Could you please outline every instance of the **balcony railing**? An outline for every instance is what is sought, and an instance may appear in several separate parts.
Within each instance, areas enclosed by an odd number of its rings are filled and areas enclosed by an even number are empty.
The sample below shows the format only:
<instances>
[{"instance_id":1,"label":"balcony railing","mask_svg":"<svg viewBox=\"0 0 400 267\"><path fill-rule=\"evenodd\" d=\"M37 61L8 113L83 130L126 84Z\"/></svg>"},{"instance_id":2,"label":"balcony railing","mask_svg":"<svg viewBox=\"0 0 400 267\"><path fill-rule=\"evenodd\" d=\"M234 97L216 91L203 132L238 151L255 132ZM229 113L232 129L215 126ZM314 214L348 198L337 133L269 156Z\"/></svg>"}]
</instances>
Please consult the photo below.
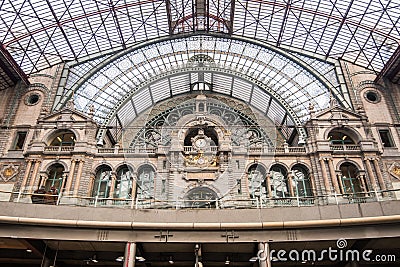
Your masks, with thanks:
<instances>
[{"instance_id":1,"label":"balcony railing","mask_svg":"<svg viewBox=\"0 0 400 267\"><path fill-rule=\"evenodd\" d=\"M46 152L69 152L74 151L74 146L46 146L44 150Z\"/></svg>"},{"instance_id":2,"label":"balcony railing","mask_svg":"<svg viewBox=\"0 0 400 267\"><path fill-rule=\"evenodd\" d=\"M193 152L197 152L198 151L191 146L184 146L184 152L187 153ZM210 146L211 153L212 152L217 152L218 150L218 146Z\"/></svg>"},{"instance_id":3,"label":"balcony railing","mask_svg":"<svg viewBox=\"0 0 400 267\"><path fill-rule=\"evenodd\" d=\"M100 207L108 207L138 209L173 209L196 208L236 209L245 208L259 208L292 207L321 206L331 205L354 204L382 201L388 201L397 199L396 195L400 195L400 189L395 190L375 191L353 194L343 194L323 195L303 197L302 196L288 197L268 197L244 198L236 199L232 198L228 199L202 200L198 199L194 200L187 200L183 199L177 200L143 199L86 197L67 195L62 192L57 195L55 195L21 192L17 192L0 190L0 195L4 201L6 195L9 201L27 203L77 206Z\"/></svg>"},{"instance_id":4,"label":"balcony railing","mask_svg":"<svg viewBox=\"0 0 400 267\"><path fill-rule=\"evenodd\" d=\"M332 145L331 143L330 148L331 150L336 151L356 151L360 150L360 146L358 145Z\"/></svg>"}]
</instances>

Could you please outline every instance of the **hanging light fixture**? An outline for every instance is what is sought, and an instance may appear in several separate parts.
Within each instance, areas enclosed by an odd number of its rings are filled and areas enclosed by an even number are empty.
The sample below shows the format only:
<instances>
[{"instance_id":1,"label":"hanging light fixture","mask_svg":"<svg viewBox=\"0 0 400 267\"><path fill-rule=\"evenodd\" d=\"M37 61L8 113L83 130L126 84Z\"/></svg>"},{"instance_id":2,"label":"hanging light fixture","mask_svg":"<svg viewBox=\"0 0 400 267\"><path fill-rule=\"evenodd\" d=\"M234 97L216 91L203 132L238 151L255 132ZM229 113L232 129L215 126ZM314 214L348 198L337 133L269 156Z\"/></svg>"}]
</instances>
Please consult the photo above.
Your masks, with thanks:
<instances>
[{"instance_id":1,"label":"hanging light fixture","mask_svg":"<svg viewBox=\"0 0 400 267\"><path fill-rule=\"evenodd\" d=\"M97 256L95 253L91 259L92 262L97 263L98 262L97 257Z\"/></svg>"},{"instance_id":2,"label":"hanging light fixture","mask_svg":"<svg viewBox=\"0 0 400 267\"><path fill-rule=\"evenodd\" d=\"M226 258L225 265L229 265L230 263L229 257L227 256Z\"/></svg>"},{"instance_id":3,"label":"hanging light fixture","mask_svg":"<svg viewBox=\"0 0 400 267\"><path fill-rule=\"evenodd\" d=\"M115 260L119 262L125 261L124 260L124 256L120 256L115 259Z\"/></svg>"},{"instance_id":4,"label":"hanging light fixture","mask_svg":"<svg viewBox=\"0 0 400 267\"><path fill-rule=\"evenodd\" d=\"M169 262L168 260L169 264L174 264L173 258L171 255L169 258Z\"/></svg>"},{"instance_id":5,"label":"hanging light fixture","mask_svg":"<svg viewBox=\"0 0 400 267\"><path fill-rule=\"evenodd\" d=\"M136 260L138 260L140 262L146 261L146 259L145 258L140 256L136 256Z\"/></svg>"}]
</instances>

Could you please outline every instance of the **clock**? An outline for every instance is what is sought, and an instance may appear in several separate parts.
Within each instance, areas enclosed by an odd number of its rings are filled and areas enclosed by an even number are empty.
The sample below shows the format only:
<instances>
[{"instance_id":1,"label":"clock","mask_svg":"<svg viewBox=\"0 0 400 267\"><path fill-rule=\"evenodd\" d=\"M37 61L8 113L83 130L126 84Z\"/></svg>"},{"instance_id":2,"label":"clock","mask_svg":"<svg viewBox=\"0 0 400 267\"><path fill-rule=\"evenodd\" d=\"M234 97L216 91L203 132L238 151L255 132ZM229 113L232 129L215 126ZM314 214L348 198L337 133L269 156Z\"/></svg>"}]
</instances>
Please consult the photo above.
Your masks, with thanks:
<instances>
[{"instance_id":1,"label":"clock","mask_svg":"<svg viewBox=\"0 0 400 267\"><path fill-rule=\"evenodd\" d=\"M206 145L206 140L204 138L200 138L195 141L195 146L199 148L204 148Z\"/></svg>"}]
</instances>

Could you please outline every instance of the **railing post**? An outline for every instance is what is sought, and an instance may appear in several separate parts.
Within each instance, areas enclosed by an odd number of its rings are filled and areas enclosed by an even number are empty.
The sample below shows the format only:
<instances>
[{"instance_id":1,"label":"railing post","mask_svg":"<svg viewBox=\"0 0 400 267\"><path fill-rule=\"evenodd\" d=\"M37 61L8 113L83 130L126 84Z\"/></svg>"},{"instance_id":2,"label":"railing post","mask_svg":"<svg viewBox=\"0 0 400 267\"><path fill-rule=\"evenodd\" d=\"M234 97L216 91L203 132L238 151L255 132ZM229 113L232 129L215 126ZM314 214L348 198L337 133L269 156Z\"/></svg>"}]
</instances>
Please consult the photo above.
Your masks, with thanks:
<instances>
[{"instance_id":1,"label":"railing post","mask_svg":"<svg viewBox=\"0 0 400 267\"><path fill-rule=\"evenodd\" d=\"M335 202L336 200L336 205L340 205L339 204L336 191L334 192Z\"/></svg>"},{"instance_id":2,"label":"railing post","mask_svg":"<svg viewBox=\"0 0 400 267\"><path fill-rule=\"evenodd\" d=\"M378 190L377 192L376 187L374 187L374 192L376 196L376 198L378 202L381 201L379 197Z\"/></svg>"},{"instance_id":3,"label":"railing post","mask_svg":"<svg viewBox=\"0 0 400 267\"><path fill-rule=\"evenodd\" d=\"M62 194L61 189L57 197L57 200L56 205L59 205Z\"/></svg>"},{"instance_id":4,"label":"railing post","mask_svg":"<svg viewBox=\"0 0 400 267\"><path fill-rule=\"evenodd\" d=\"M135 201L134 198L131 198L131 209L135 208L134 207L134 205Z\"/></svg>"},{"instance_id":5,"label":"railing post","mask_svg":"<svg viewBox=\"0 0 400 267\"><path fill-rule=\"evenodd\" d=\"M95 199L94 207L97 207L98 196L96 194Z\"/></svg>"},{"instance_id":6,"label":"railing post","mask_svg":"<svg viewBox=\"0 0 400 267\"><path fill-rule=\"evenodd\" d=\"M297 204L298 207L300 207L300 201L299 196L300 195L296 194Z\"/></svg>"},{"instance_id":7,"label":"railing post","mask_svg":"<svg viewBox=\"0 0 400 267\"><path fill-rule=\"evenodd\" d=\"M20 188L17 199L17 203L19 203L22 193Z\"/></svg>"}]
</instances>

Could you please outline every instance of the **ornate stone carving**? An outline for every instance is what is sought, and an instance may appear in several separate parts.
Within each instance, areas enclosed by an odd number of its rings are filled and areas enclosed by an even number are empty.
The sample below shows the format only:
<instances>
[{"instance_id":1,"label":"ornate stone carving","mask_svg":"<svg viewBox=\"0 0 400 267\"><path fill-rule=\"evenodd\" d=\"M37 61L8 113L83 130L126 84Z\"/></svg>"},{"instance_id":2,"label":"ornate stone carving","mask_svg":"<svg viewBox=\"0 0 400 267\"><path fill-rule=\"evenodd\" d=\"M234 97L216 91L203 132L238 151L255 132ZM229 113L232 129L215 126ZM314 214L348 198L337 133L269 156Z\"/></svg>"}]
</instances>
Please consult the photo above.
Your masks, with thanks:
<instances>
[{"instance_id":1,"label":"ornate stone carving","mask_svg":"<svg viewBox=\"0 0 400 267\"><path fill-rule=\"evenodd\" d=\"M19 172L19 165L15 165L12 163L5 163L7 164L2 164L0 168L0 175L3 180L3 181L7 182L14 178Z\"/></svg>"}]
</instances>

